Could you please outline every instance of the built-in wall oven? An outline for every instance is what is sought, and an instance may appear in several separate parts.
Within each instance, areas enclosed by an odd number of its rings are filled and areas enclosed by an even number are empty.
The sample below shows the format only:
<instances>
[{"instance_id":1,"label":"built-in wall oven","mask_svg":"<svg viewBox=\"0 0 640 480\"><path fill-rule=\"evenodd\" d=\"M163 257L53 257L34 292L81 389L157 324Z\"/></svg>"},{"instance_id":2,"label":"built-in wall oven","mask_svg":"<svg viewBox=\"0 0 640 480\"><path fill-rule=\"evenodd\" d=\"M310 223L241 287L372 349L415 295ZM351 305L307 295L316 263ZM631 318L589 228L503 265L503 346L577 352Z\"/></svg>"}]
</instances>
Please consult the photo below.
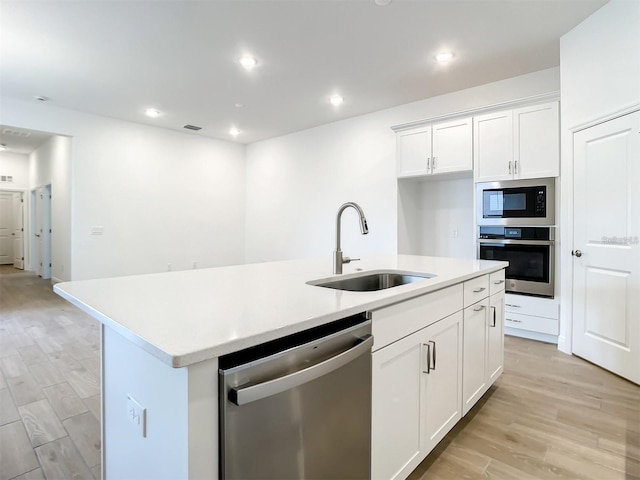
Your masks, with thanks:
<instances>
[{"instance_id":1,"label":"built-in wall oven","mask_svg":"<svg viewBox=\"0 0 640 480\"><path fill-rule=\"evenodd\" d=\"M554 227L523 227L479 226L478 259L508 261L509 265L505 272L506 283L505 288L507 292L550 297L554 297Z\"/></svg>"}]
</instances>

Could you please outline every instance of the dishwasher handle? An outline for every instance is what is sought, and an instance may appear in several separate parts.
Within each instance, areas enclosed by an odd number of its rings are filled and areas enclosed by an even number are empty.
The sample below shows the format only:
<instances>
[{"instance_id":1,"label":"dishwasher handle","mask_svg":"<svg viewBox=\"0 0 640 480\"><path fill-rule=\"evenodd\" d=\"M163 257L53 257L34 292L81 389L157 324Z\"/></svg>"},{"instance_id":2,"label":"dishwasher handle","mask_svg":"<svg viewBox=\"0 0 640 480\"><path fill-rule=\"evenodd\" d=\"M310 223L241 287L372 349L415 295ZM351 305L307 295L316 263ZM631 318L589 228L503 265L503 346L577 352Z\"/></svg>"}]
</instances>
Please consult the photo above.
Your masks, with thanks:
<instances>
[{"instance_id":1,"label":"dishwasher handle","mask_svg":"<svg viewBox=\"0 0 640 480\"><path fill-rule=\"evenodd\" d=\"M361 341L353 347L329 359L305 369L300 370L285 376L254 385L242 388L231 388L229 394L229 400L233 403L239 406L271 396L296 387L311 381L327 374L349 363L364 353L371 350L373 343L373 336L368 334L360 339Z\"/></svg>"}]
</instances>

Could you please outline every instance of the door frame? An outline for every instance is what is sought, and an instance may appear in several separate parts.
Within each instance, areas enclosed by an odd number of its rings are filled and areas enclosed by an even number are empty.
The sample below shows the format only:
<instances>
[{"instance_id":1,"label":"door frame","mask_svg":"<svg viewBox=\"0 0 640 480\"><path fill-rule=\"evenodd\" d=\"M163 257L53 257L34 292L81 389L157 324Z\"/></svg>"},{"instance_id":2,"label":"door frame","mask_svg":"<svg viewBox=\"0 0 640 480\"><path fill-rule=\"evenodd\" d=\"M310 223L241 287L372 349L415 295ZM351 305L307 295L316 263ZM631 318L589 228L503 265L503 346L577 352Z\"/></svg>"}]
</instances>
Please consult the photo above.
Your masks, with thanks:
<instances>
[{"instance_id":1,"label":"door frame","mask_svg":"<svg viewBox=\"0 0 640 480\"><path fill-rule=\"evenodd\" d=\"M572 339L573 327L573 301L574 267L573 257L571 253L574 243L573 214L574 210L574 135L578 132L640 110L640 103L636 103L625 108L610 112L604 115L579 124L568 127L561 132L561 159L560 188L557 194L560 207L559 242L556 253L560 258L560 278L558 295L560 296L560 330L558 340L558 350L571 355L573 351Z\"/></svg>"},{"instance_id":2,"label":"door frame","mask_svg":"<svg viewBox=\"0 0 640 480\"><path fill-rule=\"evenodd\" d=\"M29 214L30 203L29 200L28 189L5 187L0 188L0 192L5 193L21 193L24 202L23 211L23 245L24 262L23 263L24 270L29 270L28 266L30 266L30 260L29 243L26 238L30 235Z\"/></svg>"}]
</instances>

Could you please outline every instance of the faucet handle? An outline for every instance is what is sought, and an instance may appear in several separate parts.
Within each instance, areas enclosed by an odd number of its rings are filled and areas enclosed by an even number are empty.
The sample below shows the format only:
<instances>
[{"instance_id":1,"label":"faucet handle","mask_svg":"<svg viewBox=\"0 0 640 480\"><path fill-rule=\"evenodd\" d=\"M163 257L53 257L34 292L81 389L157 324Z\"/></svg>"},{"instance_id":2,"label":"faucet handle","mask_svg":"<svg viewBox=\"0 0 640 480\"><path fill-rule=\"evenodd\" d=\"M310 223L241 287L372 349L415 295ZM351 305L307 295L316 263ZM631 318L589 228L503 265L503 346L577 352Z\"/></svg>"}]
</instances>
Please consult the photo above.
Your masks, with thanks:
<instances>
[{"instance_id":1,"label":"faucet handle","mask_svg":"<svg viewBox=\"0 0 640 480\"><path fill-rule=\"evenodd\" d=\"M343 257L343 263L349 263L355 261L359 261L362 259L358 258Z\"/></svg>"}]
</instances>

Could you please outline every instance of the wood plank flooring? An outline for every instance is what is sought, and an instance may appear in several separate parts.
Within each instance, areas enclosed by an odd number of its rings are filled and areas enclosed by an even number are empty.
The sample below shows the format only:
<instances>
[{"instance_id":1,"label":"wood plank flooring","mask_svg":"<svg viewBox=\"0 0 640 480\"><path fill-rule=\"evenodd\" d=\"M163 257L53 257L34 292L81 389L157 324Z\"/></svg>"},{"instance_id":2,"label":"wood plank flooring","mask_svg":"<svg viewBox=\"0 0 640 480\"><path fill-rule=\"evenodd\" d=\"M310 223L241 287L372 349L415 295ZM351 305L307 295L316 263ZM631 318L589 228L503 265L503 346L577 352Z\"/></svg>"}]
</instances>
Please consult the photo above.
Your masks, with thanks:
<instances>
[{"instance_id":1,"label":"wood plank flooring","mask_svg":"<svg viewBox=\"0 0 640 480\"><path fill-rule=\"evenodd\" d=\"M51 283L31 273L18 270L10 266L0 266L0 480L55 479L100 479L100 428L99 327L98 323L53 293Z\"/></svg>"},{"instance_id":2,"label":"wood plank flooring","mask_svg":"<svg viewBox=\"0 0 640 480\"><path fill-rule=\"evenodd\" d=\"M640 388L581 359L558 352L555 346L508 336L505 341L505 371L497 383L410 476L410 480L483 479L549 479L640 480ZM53 293L49 282L7 266L0 266L0 480L55 479L100 479L99 392L99 332L98 323Z\"/></svg>"},{"instance_id":3,"label":"wood plank flooring","mask_svg":"<svg viewBox=\"0 0 640 480\"><path fill-rule=\"evenodd\" d=\"M505 340L505 371L493 387L411 475L409 480L482 479L528 480L543 479L627 480L640 479L640 387L579 358L560 353L556 346L507 336Z\"/></svg>"}]
</instances>

